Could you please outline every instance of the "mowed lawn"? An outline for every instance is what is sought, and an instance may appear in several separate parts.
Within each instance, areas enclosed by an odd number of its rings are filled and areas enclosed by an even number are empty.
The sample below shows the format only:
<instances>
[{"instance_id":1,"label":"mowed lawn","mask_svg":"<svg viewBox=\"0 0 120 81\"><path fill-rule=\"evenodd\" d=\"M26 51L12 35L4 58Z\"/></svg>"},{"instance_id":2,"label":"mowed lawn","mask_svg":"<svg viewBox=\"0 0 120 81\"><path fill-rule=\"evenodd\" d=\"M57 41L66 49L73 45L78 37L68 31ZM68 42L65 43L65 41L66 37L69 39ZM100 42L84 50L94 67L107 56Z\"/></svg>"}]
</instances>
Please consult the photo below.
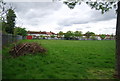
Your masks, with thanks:
<instances>
[{"instance_id":1,"label":"mowed lawn","mask_svg":"<svg viewBox=\"0 0 120 81\"><path fill-rule=\"evenodd\" d=\"M69 40L23 40L19 42L36 42L40 44L45 48L47 49L47 52L45 54L41 54L31 55L21 56L16 58L12 58L8 57L10 56L8 52L13 45L12 44L7 46L3 48L3 59L2 63L3 79L112 79L113 77L115 65L115 41L111 40L97 41L91 41Z\"/></svg>"}]
</instances>

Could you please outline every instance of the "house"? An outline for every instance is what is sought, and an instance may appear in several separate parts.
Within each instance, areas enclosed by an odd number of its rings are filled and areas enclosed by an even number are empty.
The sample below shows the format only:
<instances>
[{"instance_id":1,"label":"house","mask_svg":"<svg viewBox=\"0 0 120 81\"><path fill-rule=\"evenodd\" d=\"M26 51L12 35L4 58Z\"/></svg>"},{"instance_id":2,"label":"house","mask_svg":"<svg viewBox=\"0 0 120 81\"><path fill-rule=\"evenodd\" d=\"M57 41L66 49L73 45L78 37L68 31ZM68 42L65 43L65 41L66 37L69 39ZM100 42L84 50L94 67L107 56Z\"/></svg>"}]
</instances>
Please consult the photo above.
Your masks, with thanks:
<instances>
[{"instance_id":1,"label":"house","mask_svg":"<svg viewBox=\"0 0 120 81\"><path fill-rule=\"evenodd\" d=\"M102 40L100 36L101 35L97 35L95 36L96 40Z\"/></svg>"},{"instance_id":2,"label":"house","mask_svg":"<svg viewBox=\"0 0 120 81\"><path fill-rule=\"evenodd\" d=\"M108 35L108 33L104 39L107 40L115 40L115 35Z\"/></svg>"},{"instance_id":3,"label":"house","mask_svg":"<svg viewBox=\"0 0 120 81\"><path fill-rule=\"evenodd\" d=\"M42 39L47 39L51 38L52 35L56 35L56 34L50 31L51 32L42 31L44 32L38 31L40 32L36 31L29 31L27 32L28 36L32 36L33 39L37 38L37 39L41 38Z\"/></svg>"}]
</instances>

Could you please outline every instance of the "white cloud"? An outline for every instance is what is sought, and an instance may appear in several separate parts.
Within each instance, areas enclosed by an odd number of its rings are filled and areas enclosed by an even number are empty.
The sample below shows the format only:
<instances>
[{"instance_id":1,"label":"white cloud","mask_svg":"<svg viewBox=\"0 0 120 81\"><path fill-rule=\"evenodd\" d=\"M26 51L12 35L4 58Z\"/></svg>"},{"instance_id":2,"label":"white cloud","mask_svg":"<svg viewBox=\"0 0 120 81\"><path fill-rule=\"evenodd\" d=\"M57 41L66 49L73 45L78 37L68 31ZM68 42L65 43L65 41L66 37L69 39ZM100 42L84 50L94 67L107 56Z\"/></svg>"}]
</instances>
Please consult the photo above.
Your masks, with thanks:
<instances>
[{"instance_id":1,"label":"white cloud","mask_svg":"<svg viewBox=\"0 0 120 81\"><path fill-rule=\"evenodd\" d=\"M83 32L84 33L88 31L90 31L94 32L98 34L104 33L106 34L110 34L115 33L116 19L115 10L111 10L108 12L104 14L101 14L101 12L90 8L90 7L85 4L79 5L75 5L77 6L73 9L72 10L68 8L65 4L57 2L53 3L54 2L40 2L38 3L13 3L13 4L16 8L17 20L16 24L18 25L16 26L21 26L21 25L27 29L27 30L36 31L52 31L57 33L57 32L61 31L65 32L69 30L74 31L78 30Z\"/></svg>"},{"instance_id":2,"label":"white cloud","mask_svg":"<svg viewBox=\"0 0 120 81\"><path fill-rule=\"evenodd\" d=\"M3 0L6 2L52 2L54 0Z\"/></svg>"}]
</instances>

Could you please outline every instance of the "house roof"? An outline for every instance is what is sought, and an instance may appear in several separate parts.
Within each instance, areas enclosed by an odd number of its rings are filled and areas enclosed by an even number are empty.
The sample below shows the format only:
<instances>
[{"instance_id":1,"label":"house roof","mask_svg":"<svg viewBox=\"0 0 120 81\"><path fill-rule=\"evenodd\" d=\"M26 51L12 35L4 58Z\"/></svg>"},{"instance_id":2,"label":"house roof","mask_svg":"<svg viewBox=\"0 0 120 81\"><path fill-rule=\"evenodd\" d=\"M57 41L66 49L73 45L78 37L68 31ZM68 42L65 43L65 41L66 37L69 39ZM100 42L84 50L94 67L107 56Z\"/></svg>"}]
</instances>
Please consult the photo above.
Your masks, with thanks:
<instances>
[{"instance_id":1,"label":"house roof","mask_svg":"<svg viewBox=\"0 0 120 81\"><path fill-rule=\"evenodd\" d=\"M40 32L30 31L26 32L29 34L40 34Z\"/></svg>"},{"instance_id":2,"label":"house roof","mask_svg":"<svg viewBox=\"0 0 120 81\"><path fill-rule=\"evenodd\" d=\"M56 33L50 32L43 32L39 31L41 32L33 31L29 31L26 33L31 34L44 34L51 35Z\"/></svg>"},{"instance_id":3,"label":"house roof","mask_svg":"<svg viewBox=\"0 0 120 81\"><path fill-rule=\"evenodd\" d=\"M44 32L48 35L52 35L52 33L50 32Z\"/></svg>"}]
</instances>

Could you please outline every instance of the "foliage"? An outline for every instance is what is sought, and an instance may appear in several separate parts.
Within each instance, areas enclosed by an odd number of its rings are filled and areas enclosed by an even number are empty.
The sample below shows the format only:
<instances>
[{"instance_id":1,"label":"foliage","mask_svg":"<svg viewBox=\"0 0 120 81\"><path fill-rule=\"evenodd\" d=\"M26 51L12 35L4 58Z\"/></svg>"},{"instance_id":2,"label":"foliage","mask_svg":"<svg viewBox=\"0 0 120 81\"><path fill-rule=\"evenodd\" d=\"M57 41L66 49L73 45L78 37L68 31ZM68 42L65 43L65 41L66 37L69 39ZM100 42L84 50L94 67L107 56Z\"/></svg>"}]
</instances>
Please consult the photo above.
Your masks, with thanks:
<instances>
[{"instance_id":1,"label":"foliage","mask_svg":"<svg viewBox=\"0 0 120 81\"><path fill-rule=\"evenodd\" d=\"M14 9L12 9L12 5L10 8L6 6L8 5L2 0L0 2L0 22L2 22L2 29L3 33L8 33L13 34L14 33L15 21L16 15L14 11Z\"/></svg>"},{"instance_id":2,"label":"foliage","mask_svg":"<svg viewBox=\"0 0 120 81\"><path fill-rule=\"evenodd\" d=\"M5 31L7 24L7 23L3 21L1 22L2 26L2 33L5 34L6 34L6 31Z\"/></svg>"},{"instance_id":3,"label":"foliage","mask_svg":"<svg viewBox=\"0 0 120 81\"><path fill-rule=\"evenodd\" d=\"M7 3L3 2L3 0L0 0L0 21L4 21L3 22L5 21L5 16L7 11L6 4Z\"/></svg>"},{"instance_id":4,"label":"foliage","mask_svg":"<svg viewBox=\"0 0 120 81\"><path fill-rule=\"evenodd\" d=\"M73 0L69 1L64 1L65 4L71 9L73 9L75 6L77 2L76 0Z\"/></svg>"},{"instance_id":5,"label":"foliage","mask_svg":"<svg viewBox=\"0 0 120 81\"><path fill-rule=\"evenodd\" d=\"M109 11L110 9L115 8L116 8L116 1L111 1L113 2L109 1L101 1L103 2L98 1L92 2L88 1L89 2L85 2L92 7L90 8L95 8L97 10L101 10L102 14Z\"/></svg>"},{"instance_id":6,"label":"foliage","mask_svg":"<svg viewBox=\"0 0 120 81\"><path fill-rule=\"evenodd\" d=\"M61 30L58 34L61 39L64 34Z\"/></svg>"},{"instance_id":7,"label":"foliage","mask_svg":"<svg viewBox=\"0 0 120 81\"><path fill-rule=\"evenodd\" d=\"M95 36L95 33L93 32L89 32L89 31L85 33L85 36L88 38L90 38L90 36Z\"/></svg>"},{"instance_id":8,"label":"foliage","mask_svg":"<svg viewBox=\"0 0 120 81\"><path fill-rule=\"evenodd\" d=\"M110 36L111 39L115 37L112 33Z\"/></svg>"},{"instance_id":9,"label":"foliage","mask_svg":"<svg viewBox=\"0 0 120 81\"><path fill-rule=\"evenodd\" d=\"M15 27L14 31L14 35L19 35L26 36L27 34L27 32L25 28L17 27Z\"/></svg>"},{"instance_id":10,"label":"foliage","mask_svg":"<svg viewBox=\"0 0 120 81\"><path fill-rule=\"evenodd\" d=\"M113 8L116 8L117 4L117 3L119 0L108 1L108 0L95 1L87 0L67 0L63 2L65 3L63 4L66 4L70 9L74 9L74 7L78 4L82 4L80 3L85 2L87 4L93 9L93 8L97 10L100 10L102 14L108 11Z\"/></svg>"},{"instance_id":11,"label":"foliage","mask_svg":"<svg viewBox=\"0 0 120 81\"><path fill-rule=\"evenodd\" d=\"M15 21L16 15L13 9L11 8L12 9L8 9L7 15L7 19L6 17L7 21L5 31L8 33L13 34L14 33Z\"/></svg>"},{"instance_id":12,"label":"foliage","mask_svg":"<svg viewBox=\"0 0 120 81\"><path fill-rule=\"evenodd\" d=\"M65 38L68 39L73 38L74 34L72 31L67 31L64 35Z\"/></svg>"},{"instance_id":13,"label":"foliage","mask_svg":"<svg viewBox=\"0 0 120 81\"><path fill-rule=\"evenodd\" d=\"M104 34L99 35L101 38L102 40L107 36Z\"/></svg>"},{"instance_id":14,"label":"foliage","mask_svg":"<svg viewBox=\"0 0 120 81\"><path fill-rule=\"evenodd\" d=\"M55 36L53 35L51 35L51 38L55 38Z\"/></svg>"},{"instance_id":15,"label":"foliage","mask_svg":"<svg viewBox=\"0 0 120 81\"><path fill-rule=\"evenodd\" d=\"M41 35L39 36L42 38L45 36Z\"/></svg>"},{"instance_id":16,"label":"foliage","mask_svg":"<svg viewBox=\"0 0 120 81\"><path fill-rule=\"evenodd\" d=\"M48 50L48 51L45 55L37 54L31 55L29 54L25 56L21 56L17 58L10 58L9 51L12 45L10 45L6 47L3 48L2 52L3 56L2 65L3 70L2 71L2 78L5 79L113 79L114 68L115 62L115 53L114 55L115 47L115 41L109 41L105 40L99 41L89 41L65 40L23 40L18 43L32 42L36 42L40 44Z\"/></svg>"},{"instance_id":17,"label":"foliage","mask_svg":"<svg viewBox=\"0 0 120 81\"><path fill-rule=\"evenodd\" d=\"M62 35L63 35L65 34L61 31L57 34Z\"/></svg>"},{"instance_id":18,"label":"foliage","mask_svg":"<svg viewBox=\"0 0 120 81\"><path fill-rule=\"evenodd\" d=\"M75 31L74 34L75 37L81 37L82 36L82 32L80 31Z\"/></svg>"},{"instance_id":19,"label":"foliage","mask_svg":"<svg viewBox=\"0 0 120 81\"><path fill-rule=\"evenodd\" d=\"M44 38L49 36L40 35L40 38L44 39L46 39Z\"/></svg>"}]
</instances>

